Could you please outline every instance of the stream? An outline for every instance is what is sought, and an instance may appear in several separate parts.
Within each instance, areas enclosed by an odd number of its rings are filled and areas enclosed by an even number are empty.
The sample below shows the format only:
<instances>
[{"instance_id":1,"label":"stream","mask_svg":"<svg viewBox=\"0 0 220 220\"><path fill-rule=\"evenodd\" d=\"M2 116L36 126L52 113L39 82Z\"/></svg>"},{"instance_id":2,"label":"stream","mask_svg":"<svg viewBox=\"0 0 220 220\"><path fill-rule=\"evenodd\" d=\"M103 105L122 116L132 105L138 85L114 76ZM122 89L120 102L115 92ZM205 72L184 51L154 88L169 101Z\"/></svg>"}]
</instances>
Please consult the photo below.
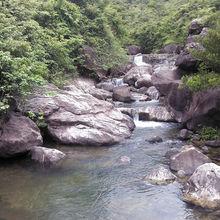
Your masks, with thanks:
<instances>
[{"instance_id":1,"label":"stream","mask_svg":"<svg viewBox=\"0 0 220 220\"><path fill-rule=\"evenodd\" d=\"M113 146L109 147L95 147L91 146L83 147L78 146L70 147L62 146L53 144L52 147L55 147L67 154L67 159L57 166L52 168L41 167L34 164L28 159L23 159L0 162L0 220L79 220L83 219L94 220L209 220L216 220L219 218L204 210L187 204L181 200L181 183L175 182L168 185L153 185L143 181L143 177L152 169L159 165L168 166L168 160L165 155L169 150L183 146L183 142L176 140L176 134L178 130L178 124L173 123L153 122L140 122L136 116L135 120L136 128L133 133L131 138ZM120 103L119 107L125 107L138 108L149 105L159 105L158 101L142 102L137 102L130 104ZM145 140L157 135L163 138L163 143L150 144ZM121 156L127 156L131 159L131 163L123 163L119 160ZM120 84L120 80L116 81Z\"/></svg>"}]
</instances>

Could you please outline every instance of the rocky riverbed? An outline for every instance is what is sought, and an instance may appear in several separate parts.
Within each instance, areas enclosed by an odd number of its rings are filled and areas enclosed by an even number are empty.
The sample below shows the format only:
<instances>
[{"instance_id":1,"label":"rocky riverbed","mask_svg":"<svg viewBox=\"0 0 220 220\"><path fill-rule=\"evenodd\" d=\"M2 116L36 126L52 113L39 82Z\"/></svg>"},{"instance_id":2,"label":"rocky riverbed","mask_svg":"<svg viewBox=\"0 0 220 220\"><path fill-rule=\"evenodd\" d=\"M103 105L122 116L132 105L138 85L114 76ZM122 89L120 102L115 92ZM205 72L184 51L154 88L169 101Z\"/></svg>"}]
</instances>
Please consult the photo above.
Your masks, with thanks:
<instances>
[{"instance_id":1,"label":"rocky riverbed","mask_svg":"<svg viewBox=\"0 0 220 220\"><path fill-rule=\"evenodd\" d=\"M203 142L193 132L202 123L219 124L219 88L193 94L187 89L183 87L180 79L186 60L190 55L180 54L153 54L133 56L133 64L129 64L126 72L118 77L109 78L98 83L88 78L78 78L71 81L62 88L49 84L36 88L21 106L11 113L2 127L0 139L0 155L1 159L0 174L3 178L1 182L0 199L0 218L7 219L35 219L74 219L162 219L195 219L219 219L220 198L219 140ZM184 62L181 63L181 56L184 56ZM16 184L11 184L16 177ZM198 207L207 208L203 211ZM189 145L188 140L193 140Z\"/></svg>"}]
</instances>

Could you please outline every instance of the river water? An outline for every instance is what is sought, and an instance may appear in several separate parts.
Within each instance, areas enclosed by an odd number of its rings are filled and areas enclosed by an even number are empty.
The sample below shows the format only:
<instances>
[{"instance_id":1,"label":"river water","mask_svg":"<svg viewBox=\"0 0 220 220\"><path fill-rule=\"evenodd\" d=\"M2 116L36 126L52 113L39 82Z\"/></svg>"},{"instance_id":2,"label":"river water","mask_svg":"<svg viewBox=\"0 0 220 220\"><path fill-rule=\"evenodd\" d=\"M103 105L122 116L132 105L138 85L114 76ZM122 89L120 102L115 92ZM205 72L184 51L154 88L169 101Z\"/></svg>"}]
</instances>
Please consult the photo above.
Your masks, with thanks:
<instances>
[{"instance_id":1,"label":"river water","mask_svg":"<svg viewBox=\"0 0 220 220\"><path fill-rule=\"evenodd\" d=\"M0 220L79 220L83 219L94 220L209 220L216 220L220 218L206 211L184 203L181 199L181 184L177 182L172 183L168 185L153 185L142 180L149 171L156 166L161 165L168 166L168 161L166 157L166 152L174 148L180 148L184 143L175 139L178 125L173 123L149 122L141 122L135 119L136 127L131 138L113 146L109 147L95 147L91 146L83 147L68 147L52 144L52 147L56 147L67 154L67 159L57 166L52 168L41 167L34 164L27 159L0 162ZM153 101L142 103L137 102L130 105L122 104L126 107L140 108L144 105L158 105L158 102ZM163 143L150 144L145 140L152 137L157 135L163 138ZM132 162L125 164L121 163L119 159L122 156L129 156Z\"/></svg>"}]
</instances>

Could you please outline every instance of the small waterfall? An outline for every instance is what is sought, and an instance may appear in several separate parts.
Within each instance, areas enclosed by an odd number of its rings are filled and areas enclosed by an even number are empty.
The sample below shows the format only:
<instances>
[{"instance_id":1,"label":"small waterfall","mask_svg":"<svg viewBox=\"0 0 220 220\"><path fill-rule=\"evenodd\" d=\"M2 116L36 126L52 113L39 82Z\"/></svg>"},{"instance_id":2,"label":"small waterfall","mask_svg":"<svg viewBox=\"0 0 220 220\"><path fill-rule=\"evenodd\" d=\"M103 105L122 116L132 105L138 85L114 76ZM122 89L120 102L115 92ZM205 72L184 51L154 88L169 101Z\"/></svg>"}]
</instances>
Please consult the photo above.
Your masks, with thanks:
<instances>
[{"instance_id":1,"label":"small waterfall","mask_svg":"<svg viewBox=\"0 0 220 220\"><path fill-rule=\"evenodd\" d=\"M116 87L118 87L124 85L123 78L115 78L113 79L112 80L112 81Z\"/></svg>"},{"instance_id":2,"label":"small waterfall","mask_svg":"<svg viewBox=\"0 0 220 220\"><path fill-rule=\"evenodd\" d=\"M148 64L144 62L143 61L143 55L141 54L136 55L134 58L134 62L133 60L134 64L136 64L138 66L147 66Z\"/></svg>"}]
</instances>

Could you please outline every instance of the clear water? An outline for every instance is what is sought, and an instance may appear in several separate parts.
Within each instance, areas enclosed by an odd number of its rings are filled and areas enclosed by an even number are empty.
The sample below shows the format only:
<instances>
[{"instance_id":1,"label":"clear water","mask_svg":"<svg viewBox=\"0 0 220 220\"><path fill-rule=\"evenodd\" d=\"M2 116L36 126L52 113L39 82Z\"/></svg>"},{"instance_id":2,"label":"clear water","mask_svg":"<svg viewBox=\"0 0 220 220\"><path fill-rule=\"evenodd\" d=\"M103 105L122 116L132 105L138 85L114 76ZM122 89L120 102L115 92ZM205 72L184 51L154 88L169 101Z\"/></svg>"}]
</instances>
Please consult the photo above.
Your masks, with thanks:
<instances>
[{"instance_id":1,"label":"clear water","mask_svg":"<svg viewBox=\"0 0 220 220\"><path fill-rule=\"evenodd\" d=\"M0 220L79 220L83 219L94 220L208 220L215 220L220 219L217 213L213 213L188 205L181 200L181 184L177 182L168 185L162 186L153 185L143 182L142 179L151 169L160 164L167 166L168 162L165 155L168 150L181 147L184 144L174 139L178 125L170 123L150 122L142 122L136 121L137 126L131 138L126 140L121 143L111 147L75 147L53 146L61 150L67 154L67 159L57 166L53 168L46 168L35 165L27 159L23 159L16 161L0 162ZM155 135L159 135L164 139L164 143L154 144L150 144L145 140ZM123 164L118 160L122 156L127 156L131 158L131 164Z\"/></svg>"}]
</instances>

